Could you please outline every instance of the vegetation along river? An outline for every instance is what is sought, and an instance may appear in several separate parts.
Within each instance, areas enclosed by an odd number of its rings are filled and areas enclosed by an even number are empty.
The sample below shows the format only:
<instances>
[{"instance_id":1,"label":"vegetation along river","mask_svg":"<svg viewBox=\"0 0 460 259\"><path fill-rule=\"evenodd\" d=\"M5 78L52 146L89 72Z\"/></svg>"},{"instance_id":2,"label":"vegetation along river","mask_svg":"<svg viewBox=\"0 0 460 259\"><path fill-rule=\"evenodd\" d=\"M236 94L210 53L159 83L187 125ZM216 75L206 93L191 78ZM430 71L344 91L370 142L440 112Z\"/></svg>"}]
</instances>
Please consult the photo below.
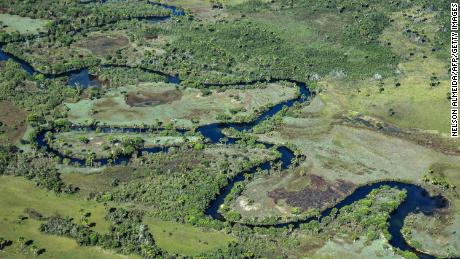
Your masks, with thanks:
<instances>
[{"instance_id":1,"label":"vegetation along river","mask_svg":"<svg viewBox=\"0 0 460 259\"><path fill-rule=\"evenodd\" d=\"M314 220L319 220L323 217L328 216L334 208L338 209L364 198L374 189L387 185L391 187L406 190L407 198L389 217L389 232L393 238L388 242L393 246L404 251L411 251L415 253L421 258L433 258L435 257L418 251L406 242L401 232L405 217L411 213L423 213L430 216L437 210L448 206L448 201L442 196L430 196L426 190L416 185L392 181L383 181L359 187L352 193L333 207L323 210L320 218L312 218L268 225L246 225L252 227L299 228L301 224ZM270 118L285 107L290 107L298 102L303 104L311 94L305 83L288 79L275 79L229 84L205 84L206 86L223 87L249 85L261 82L267 82L288 81L295 84L300 90L298 97L275 105L264 112L252 121L241 123L215 123L201 126L196 129L200 133L212 143L220 143L225 136L221 131L226 128L231 128L241 131L249 131L261 122ZM280 162L283 169L289 168L295 155L288 147L280 146L276 149L282 156L275 161L269 161L248 170L241 172L228 181L227 185L221 189L220 193L211 201L205 214L217 220L227 221L219 212L220 207L224 202L225 198L231 191L235 184L245 180L245 174L252 174L256 172L257 168L270 170L272 162ZM89 73L87 67L59 74L45 74L46 78L69 77L68 83L71 87L78 85L82 87L97 86L98 84ZM56 156L69 159L73 163L85 165L85 160L65 155L52 148L45 139L46 131L42 131L37 136L36 140L39 147ZM40 72L34 69L30 64L23 60L5 52L0 47L0 60L12 60L19 63L24 70L31 75ZM116 128L104 126L98 126L102 132L147 132L148 129L130 128ZM109 162L115 165L128 162L131 157L121 155L115 159L99 159L93 162L106 166ZM145 72L149 72L167 76L169 83L180 84L179 76L168 75L162 72L142 68ZM143 152L154 153L168 151L168 147L150 147L138 151ZM97 126L71 126L70 131L95 131ZM171 10L172 15L184 16L184 11L171 6L153 3ZM237 138L226 138L226 144L231 145L235 143ZM148 18L148 21L165 20L164 16L159 18ZM274 147L271 143L258 142L268 148ZM51 129L52 133L56 133L57 129ZM179 129L178 131L183 134L185 130ZM119 67L131 67L120 65L113 65Z\"/></svg>"}]
</instances>

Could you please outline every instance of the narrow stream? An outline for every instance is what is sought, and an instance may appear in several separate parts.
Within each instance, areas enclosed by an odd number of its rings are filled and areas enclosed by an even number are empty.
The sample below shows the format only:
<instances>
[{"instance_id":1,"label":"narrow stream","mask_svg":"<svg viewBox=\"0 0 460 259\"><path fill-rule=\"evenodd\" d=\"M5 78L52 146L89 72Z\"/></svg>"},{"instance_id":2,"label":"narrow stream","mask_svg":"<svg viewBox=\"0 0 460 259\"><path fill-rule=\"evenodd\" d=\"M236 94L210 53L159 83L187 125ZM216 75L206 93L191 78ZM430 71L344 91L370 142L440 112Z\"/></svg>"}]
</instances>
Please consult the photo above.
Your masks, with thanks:
<instances>
[{"instance_id":1,"label":"narrow stream","mask_svg":"<svg viewBox=\"0 0 460 259\"><path fill-rule=\"evenodd\" d=\"M360 187L335 206L322 211L320 219L330 214L333 207L338 209L364 198L373 190L384 185L405 190L407 191L407 199L390 215L389 224L389 231L392 236L389 244L404 251L411 251L415 253L421 258L435 258L433 256L416 251L413 247L408 245L401 233L404 220L409 213L423 213L430 216L437 210L448 206L448 201L442 196L431 197L425 189L416 185L392 181L383 181ZM249 131L263 121L272 117L285 107L290 107L297 102L302 103L306 101L311 94L305 83L288 79L273 79L269 81L261 80L231 84L204 84L208 86L233 86L254 84L260 82L269 82L288 81L295 84L300 89L300 95L295 98L275 105L264 112L253 121L242 123L216 123L200 126L197 130L212 143L219 143L225 136L221 131L226 128L233 128L239 131ZM227 185L223 187L215 199L211 201L205 214L217 220L227 221L219 212L219 209L224 202L225 198L231 191L235 184L245 180L245 174L256 172L257 168L264 170L270 169L273 162L281 162L282 169L286 169L291 166L294 155L290 149L280 145L277 149L281 154L281 158L276 161L267 162L240 173L228 181ZM55 75L44 75L48 78L54 78L66 76L70 78L68 82L70 86L79 85L83 87L97 86L97 83L88 72L88 68L84 68ZM50 147L45 140L46 131L42 131L37 136L37 143L39 147L63 159L67 158L73 163L85 165L85 160L67 156ZM39 73L29 64L23 60L4 52L0 47L0 60L12 60L20 64L25 71L30 74ZM291 222L268 225L257 225L245 224L250 227L271 227L282 228L290 226L294 228L299 228L301 224L318 219L313 218ZM115 128L100 126L101 132L146 132L148 129L130 128ZM179 76L174 76L158 71L141 68L146 72L155 73L166 76L169 83L180 84ZM171 10L172 14L178 16L185 15L184 11L172 6L156 3L152 3ZM169 151L167 147L153 147L140 150L142 152L156 153ZM131 156L120 156L112 161L114 165L129 162ZM74 126L69 130L76 131L92 131L97 130L95 126L84 127ZM93 161L105 166L109 163L108 159L99 159ZM229 137L225 144L235 144L237 139ZM259 142L267 148L271 148L274 144ZM131 68L123 65L106 65L113 66ZM186 133L182 129L180 133Z\"/></svg>"}]
</instances>

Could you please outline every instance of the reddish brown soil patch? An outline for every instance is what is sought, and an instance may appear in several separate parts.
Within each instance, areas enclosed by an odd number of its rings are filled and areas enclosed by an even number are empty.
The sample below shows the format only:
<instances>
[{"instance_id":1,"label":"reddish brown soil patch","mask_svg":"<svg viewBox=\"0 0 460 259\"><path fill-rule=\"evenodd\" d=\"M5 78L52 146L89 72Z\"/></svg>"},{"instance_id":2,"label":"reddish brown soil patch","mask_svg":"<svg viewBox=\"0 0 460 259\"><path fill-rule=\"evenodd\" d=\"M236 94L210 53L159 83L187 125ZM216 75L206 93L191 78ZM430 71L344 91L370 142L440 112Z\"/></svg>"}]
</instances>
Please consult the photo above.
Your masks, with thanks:
<instances>
[{"instance_id":1,"label":"reddish brown soil patch","mask_svg":"<svg viewBox=\"0 0 460 259\"><path fill-rule=\"evenodd\" d=\"M26 123L25 119L27 115L26 111L16 106L10 102L5 101L0 103L0 143L4 144L5 143L10 143L14 144L24 135L26 128Z\"/></svg>"},{"instance_id":2,"label":"reddish brown soil patch","mask_svg":"<svg viewBox=\"0 0 460 259\"><path fill-rule=\"evenodd\" d=\"M86 48L92 51L96 55L106 55L111 52L126 46L129 44L129 40L127 37L119 35L119 36L98 35L96 36L90 36L82 42L78 44L79 47Z\"/></svg>"},{"instance_id":3,"label":"reddish brown soil patch","mask_svg":"<svg viewBox=\"0 0 460 259\"><path fill-rule=\"evenodd\" d=\"M290 192L280 188L274 190L269 193L269 197L273 199L276 204L280 199L284 199L289 206L302 208L305 211L311 208L316 209L316 208L320 209L325 207L325 205L329 205L333 202L343 198L351 193L355 186L353 183L342 180L338 180L335 184L330 184L321 177L316 175L310 175L310 186L300 191Z\"/></svg>"},{"instance_id":4,"label":"reddish brown soil patch","mask_svg":"<svg viewBox=\"0 0 460 259\"><path fill-rule=\"evenodd\" d=\"M9 10L6 8L0 8L0 13L8 13Z\"/></svg>"},{"instance_id":5,"label":"reddish brown soil patch","mask_svg":"<svg viewBox=\"0 0 460 259\"><path fill-rule=\"evenodd\" d=\"M163 104L170 103L177 100L180 100L182 96L181 92L177 90L170 90L160 93L156 93L144 92L136 93L130 92L125 98L126 103L130 106L138 107L155 106Z\"/></svg>"},{"instance_id":6,"label":"reddish brown soil patch","mask_svg":"<svg viewBox=\"0 0 460 259\"><path fill-rule=\"evenodd\" d=\"M107 98L95 104L94 106L96 109L97 110L101 109L102 110L107 109L111 109L117 106L119 104L112 98Z\"/></svg>"}]
</instances>

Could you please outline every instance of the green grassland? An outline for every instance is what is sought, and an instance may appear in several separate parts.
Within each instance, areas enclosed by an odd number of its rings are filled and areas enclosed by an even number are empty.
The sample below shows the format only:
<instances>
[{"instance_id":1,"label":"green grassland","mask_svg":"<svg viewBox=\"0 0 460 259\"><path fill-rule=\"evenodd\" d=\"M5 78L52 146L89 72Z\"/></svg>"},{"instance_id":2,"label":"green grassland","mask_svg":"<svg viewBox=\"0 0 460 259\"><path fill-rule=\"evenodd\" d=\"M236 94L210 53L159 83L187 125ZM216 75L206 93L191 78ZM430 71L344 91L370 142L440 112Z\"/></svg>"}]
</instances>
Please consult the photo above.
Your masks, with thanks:
<instances>
[{"instance_id":1,"label":"green grassland","mask_svg":"<svg viewBox=\"0 0 460 259\"><path fill-rule=\"evenodd\" d=\"M191 127L221 121L218 116L223 116L229 120L236 121L245 120L255 115L266 107L292 98L296 95L297 89L277 84L267 84L266 88L244 89L229 89L225 91L212 91L210 95L205 95L199 90L189 88L176 90L173 86L160 83L149 83L136 86L122 87L108 91L102 98L94 100L85 99L75 103L64 104L69 108L68 119L75 123L89 123L93 121L98 121L104 124L129 126L145 124L150 125L155 125L159 122L166 124L172 123L178 127ZM150 102L152 104L134 106L130 107L126 101L126 95L131 95L136 98ZM169 99L166 95L176 93L174 98Z\"/></svg>"},{"instance_id":2,"label":"green grassland","mask_svg":"<svg viewBox=\"0 0 460 259\"><path fill-rule=\"evenodd\" d=\"M109 227L108 222L104 219L105 213L105 209L102 204L92 201L79 200L78 198L66 195L59 195L34 187L32 183L22 178L6 176L1 176L0 187L1 197L0 202L3 209L1 211L0 232L3 237L13 241L13 245L1 252L0 256L3 258L30 258L32 254L27 246L22 249L17 239L22 236L27 240L33 240L33 244L46 250L44 257L49 258L60 258L64 257L71 258L112 258L118 256L108 251L96 248L79 247L77 243L71 239L44 234L39 231L40 221L32 218L26 213L25 209L34 209L45 217L56 215L71 217L78 223L83 213L90 212L91 214L89 221L96 223L95 230L102 232L107 232ZM29 218L24 220L19 220L21 214Z\"/></svg>"},{"instance_id":3,"label":"green grassland","mask_svg":"<svg viewBox=\"0 0 460 259\"><path fill-rule=\"evenodd\" d=\"M355 25L353 16L358 14L350 11L338 13L336 9L323 3L311 2L299 2L296 8L279 7L290 1L273 1L267 4L262 1L247 1L238 5L230 5L222 10L231 14L226 18L232 22L214 23L202 18L189 26L176 26L164 32L179 36L172 43L172 47L166 48L168 54L161 58L160 63L174 59L180 61L174 63L166 62L165 69L177 71L185 78L195 81L203 81L208 80L224 82L268 77L289 78L305 81L311 78L322 77L338 71L344 71L350 78L361 79L378 72L385 75L393 74L396 63L391 57L390 47L376 44L358 44L362 36L345 34ZM366 21L363 26L379 25L380 21ZM369 11L362 8L360 16L367 16ZM378 35L378 27L374 33Z\"/></svg>"},{"instance_id":4,"label":"green grassland","mask_svg":"<svg viewBox=\"0 0 460 259\"><path fill-rule=\"evenodd\" d=\"M27 17L22 17L17 15L13 15L6 13L0 13L0 32L8 32L6 33L17 32L26 34L34 34L45 31L45 27L51 22L49 20L39 19L34 19Z\"/></svg>"},{"instance_id":5,"label":"green grassland","mask_svg":"<svg viewBox=\"0 0 460 259\"><path fill-rule=\"evenodd\" d=\"M235 238L226 234L212 230L201 229L190 225L156 219L151 217L147 217L143 220L149 227L150 230L155 237L157 244L163 249L172 254L179 254L192 256L196 256L214 250L221 249L225 249L230 242L235 240Z\"/></svg>"},{"instance_id":6,"label":"green grassland","mask_svg":"<svg viewBox=\"0 0 460 259\"><path fill-rule=\"evenodd\" d=\"M458 255L460 250L459 244L460 236L457 231L460 225L460 220L458 209L460 205L458 201L454 201L450 206L452 207L450 211L442 213L434 217L426 216L422 214L411 214L405 221L405 228L408 229L405 237L411 245L422 251L441 257L454 257Z\"/></svg>"}]
</instances>

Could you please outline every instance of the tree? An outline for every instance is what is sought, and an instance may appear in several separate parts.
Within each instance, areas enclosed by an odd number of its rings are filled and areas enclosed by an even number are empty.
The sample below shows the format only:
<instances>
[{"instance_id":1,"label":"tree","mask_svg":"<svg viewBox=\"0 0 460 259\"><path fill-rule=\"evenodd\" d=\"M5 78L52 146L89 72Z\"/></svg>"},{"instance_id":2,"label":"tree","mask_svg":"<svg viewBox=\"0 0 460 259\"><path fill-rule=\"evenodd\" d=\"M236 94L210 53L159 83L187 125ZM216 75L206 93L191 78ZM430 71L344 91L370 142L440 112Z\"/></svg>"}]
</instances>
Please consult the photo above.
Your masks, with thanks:
<instances>
[{"instance_id":1,"label":"tree","mask_svg":"<svg viewBox=\"0 0 460 259\"><path fill-rule=\"evenodd\" d=\"M89 143L89 139L85 136L80 136L82 137L79 137L80 142L85 143L83 144L88 144Z\"/></svg>"},{"instance_id":2,"label":"tree","mask_svg":"<svg viewBox=\"0 0 460 259\"><path fill-rule=\"evenodd\" d=\"M92 166L94 165L94 161L96 158L96 154L93 152L89 152L86 157L85 164L88 166Z\"/></svg>"}]
</instances>

